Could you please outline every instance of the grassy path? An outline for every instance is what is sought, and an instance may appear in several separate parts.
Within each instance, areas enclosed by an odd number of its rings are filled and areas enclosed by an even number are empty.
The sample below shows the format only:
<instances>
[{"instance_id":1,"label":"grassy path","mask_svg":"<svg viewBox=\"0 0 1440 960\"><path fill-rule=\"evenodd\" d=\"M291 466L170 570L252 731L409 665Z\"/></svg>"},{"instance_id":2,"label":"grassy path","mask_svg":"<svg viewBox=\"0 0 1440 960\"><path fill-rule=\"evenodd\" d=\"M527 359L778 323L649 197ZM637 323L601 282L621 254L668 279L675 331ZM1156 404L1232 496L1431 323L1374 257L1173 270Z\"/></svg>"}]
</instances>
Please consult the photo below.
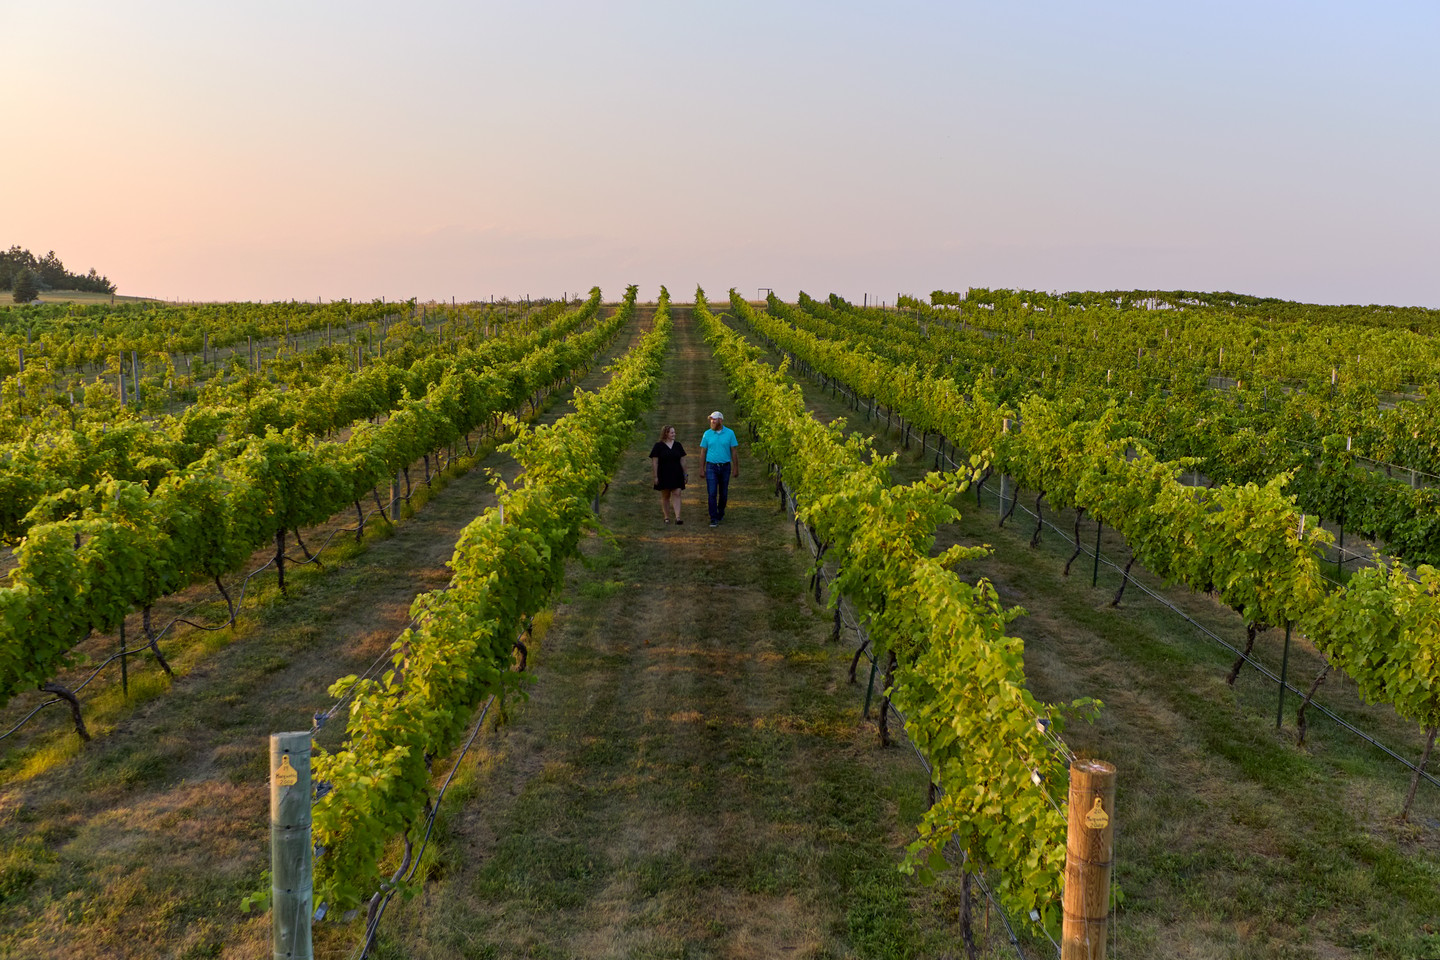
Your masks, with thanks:
<instances>
[{"instance_id":1,"label":"grassy path","mask_svg":"<svg viewBox=\"0 0 1440 960\"><path fill-rule=\"evenodd\" d=\"M268 577L243 611L233 640L226 631L173 655L181 675L165 690L117 710L114 722L91 725L98 738L75 755L33 776L0 784L0 958L270 957L268 916L241 914L239 898L255 890L269 862L267 737L273 731L308 728L313 713L333 703L326 690L338 677L363 671L406 625L414 596L449 582L447 563L462 528L494 501L488 469L510 478L518 469L506 454L492 453L475 469L430 488L424 506L387 535L377 517L363 549L340 545L324 555L325 567L287 570L290 597L282 598ZM158 669L148 666L132 675L132 698L139 684L158 681ZM637 333L635 326L622 332L607 357L624 352ZM343 731L338 720L321 732L320 741L332 745ZM593 389L607 378L599 363L581 385ZM569 410L568 403L556 403L538 419L551 422Z\"/></svg>"},{"instance_id":2,"label":"grassy path","mask_svg":"<svg viewBox=\"0 0 1440 960\"><path fill-rule=\"evenodd\" d=\"M940 543L992 544L992 557L956 568L966 579L990 578L1006 603L1027 611L1007 629L1025 640L1026 670L1036 697L1053 702L1093 695L1106 703L1096 725L1073 724L1066 738L1079 754L1107 758L1118 767L1116 876L1126 898L1115 928L1118 956L1209 958L1416 958L1440 955L1440 793L1422 788L1409 824L1395 822L1410 772L1314 713L1308 745L1295 747L1295 697L1289 698L1285 730L1275 731L1276 686L1248 667L1233 688L1223 681L1234 657L1132 584L1118 609L1109 606L1121 578L1104 565L1093 589L1089 557L1080 558L1068 579L1061 574L1072 548L1047 528L1038 549L1028 546L1035 521L1020 511L1000 530L994 476L979 507L971 494L961 499L962 521L939 534ZM849 408L812 381L799 377L810 411L820 420L846 419L854 430L874 436L878 451L900 454L892 473L897 481L913 482L933 465L912 436L912 451L903 451L900 432ZM1332 676L1320 699L1413 758L1421 752L1419 728L1396 718L1392 709L1360 703L1351 680ZM1188 615L1238 646L1244 643L1244 624L1226 607L1183 588L1169 589L1137 569L1134 577L1162 594ZM1318 658L1297 641L1289 663L1292 682L1308 683L1318 671ZM1259 654L1278 672L1283 631L1270 631ZM1103 553L1123 563L1129 552L1108 530ZM1057 516L1046 504L1045 515L1067 532L1073 530L1073 510ZM1096 527L1087 518L1081 530L1088 549ZM1034 510L1033 490L1019 501Z\"/></svg>"},{"instance_id":3,"label":"grassy path","mask_svg":"<svg viewBox=\"0 0 1440 960\"><path fill-rule=\"evenodd\" d=\"M946 918L955 915L943 892L925 891L896 871L899 847L910 838L925 796L924 776L909 749L878 750L873 727L859 720L861 690L846 684L847 651L828 643L829 616L806 596L805 562L758 466L745 453L723 525L708 528L703 481L687 490L683 527L663 524L646 454L662 424L672 423L690 452L689 475L699 477L698 440L710 409L727 408L726 389L685 307L680 309L658 407L636 430L630 452L603 502L602 519L614 538L590 540L547 631L532 650L534 690L463 774L456 804L448 801L432 882L411 902L396 902L384 920L378 957L935 957L947 950Z\"/></svg>"}]
</instances>

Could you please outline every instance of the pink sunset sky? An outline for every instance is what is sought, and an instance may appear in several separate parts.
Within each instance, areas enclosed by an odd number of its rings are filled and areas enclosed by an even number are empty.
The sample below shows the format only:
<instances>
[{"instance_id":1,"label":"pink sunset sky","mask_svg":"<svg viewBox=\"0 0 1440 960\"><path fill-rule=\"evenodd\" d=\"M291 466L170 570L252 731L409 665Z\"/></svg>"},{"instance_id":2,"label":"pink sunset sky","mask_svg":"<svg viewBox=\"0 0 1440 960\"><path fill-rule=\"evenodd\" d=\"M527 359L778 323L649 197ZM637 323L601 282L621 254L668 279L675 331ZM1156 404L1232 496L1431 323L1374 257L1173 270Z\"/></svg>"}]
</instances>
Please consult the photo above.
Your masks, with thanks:
<instances>
[{"instance_id":1,"label":"pink sunset sky","mask_svg":"<svg viewBox=\"0 0 1440 960\"><path fill-rule=\"evenodd\" d=\"M698 282L717 295L729 287L886 298L944 287L1224 289L1326 303L1440 304L1440 6L1432 3L617 3L104 3L0 1L0 77L7 91L0 244L56 251L73 271L97 267L129 294L188 299L473 298L570 293L598 284L614 297L630 281L688 298Z\"/></svg>"}]
</instances>

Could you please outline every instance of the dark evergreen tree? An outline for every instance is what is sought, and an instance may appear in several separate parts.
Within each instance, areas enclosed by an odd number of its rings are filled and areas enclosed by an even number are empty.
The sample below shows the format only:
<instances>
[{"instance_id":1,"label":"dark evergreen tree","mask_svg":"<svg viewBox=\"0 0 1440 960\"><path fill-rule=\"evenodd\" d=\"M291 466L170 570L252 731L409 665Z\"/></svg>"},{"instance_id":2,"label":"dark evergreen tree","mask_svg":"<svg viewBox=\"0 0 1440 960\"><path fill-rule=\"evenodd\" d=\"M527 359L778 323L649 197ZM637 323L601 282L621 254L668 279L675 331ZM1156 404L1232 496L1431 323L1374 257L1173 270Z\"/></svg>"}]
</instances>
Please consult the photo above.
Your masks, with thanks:
<instances>
[{"instance_id":1,"label":"dark evergreen tree","mask_svg":"<svg viewBox=\"0 0 1440 960\"><path fill-rule=\"evenodd\" d=\"M66 282L71 278L69 272L55 252L51 250L40 260L35 272L38 273L40 283L44 287L51 289L63 289L70 285Z\"/></svg>"},{"instance_id":2,"label":"dark evergreen tree","mask_svg":"<svg viewBox=\"0 0 1440 960\"><path fill-rule=\"evenodd\" d=\"M15 245L0 254L0 289L12 289L15 280L25 269L32 269L37 265L37 261L27 250Z\"/></svg>"},{"instance_id":3,"label":"dark evergreen tree","mask_svg":"<svg viewBox=\"0 0 1440 960\"><path fill-rule=\"evenodd\" d=\"M28 268L23 270L14 280L12 286L14 303L27 303L33 300L38 295L40 287L38 278L34 272Z\"/></svg>"}]
</instances>

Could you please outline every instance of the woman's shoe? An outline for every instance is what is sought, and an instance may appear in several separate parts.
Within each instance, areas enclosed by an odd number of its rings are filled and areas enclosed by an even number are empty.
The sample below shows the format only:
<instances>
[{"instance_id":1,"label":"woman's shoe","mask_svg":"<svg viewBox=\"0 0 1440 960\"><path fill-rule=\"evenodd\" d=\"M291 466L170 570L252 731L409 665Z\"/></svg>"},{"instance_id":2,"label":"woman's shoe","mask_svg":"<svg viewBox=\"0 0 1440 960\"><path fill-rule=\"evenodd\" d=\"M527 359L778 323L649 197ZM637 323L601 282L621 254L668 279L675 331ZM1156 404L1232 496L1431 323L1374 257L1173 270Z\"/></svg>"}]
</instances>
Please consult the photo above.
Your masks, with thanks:
<instances>
[{"instance_id":1,"label":"woman's shoe","mask_svg":"<svg viewBox=\"0 0 1440 960\"><path fill-rule=\"evenodd\" d=\"M683 520L677 518L675 521L676 526L677 525L683 525Z\"/></svg>"}]
</instances>

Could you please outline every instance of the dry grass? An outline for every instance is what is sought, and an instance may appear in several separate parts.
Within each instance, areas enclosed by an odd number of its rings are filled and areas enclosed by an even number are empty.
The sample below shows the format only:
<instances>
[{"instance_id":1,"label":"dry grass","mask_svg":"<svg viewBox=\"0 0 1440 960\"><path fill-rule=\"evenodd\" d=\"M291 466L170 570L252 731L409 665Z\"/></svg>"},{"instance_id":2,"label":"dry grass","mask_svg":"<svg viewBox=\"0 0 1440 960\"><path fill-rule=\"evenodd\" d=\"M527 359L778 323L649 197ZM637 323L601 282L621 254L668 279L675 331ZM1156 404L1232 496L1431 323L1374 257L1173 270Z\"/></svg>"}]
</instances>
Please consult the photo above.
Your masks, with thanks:
<instances>
[{"instance_id":1,"label":"dry grass","mask_svg":"<svg viewBox=\"0 0 1440 960\"><path fill-rule=\"evenodd\" d=\"M37 298L44 303L108 304L112 302L117 305L124 303L141 302L160 302L150 298L144 297L104 294L86 291L64 290L46 290L39 293ZM8 291L2 291L0 295L0 307L15 305Z\"/></svg>"}]
</instances>

